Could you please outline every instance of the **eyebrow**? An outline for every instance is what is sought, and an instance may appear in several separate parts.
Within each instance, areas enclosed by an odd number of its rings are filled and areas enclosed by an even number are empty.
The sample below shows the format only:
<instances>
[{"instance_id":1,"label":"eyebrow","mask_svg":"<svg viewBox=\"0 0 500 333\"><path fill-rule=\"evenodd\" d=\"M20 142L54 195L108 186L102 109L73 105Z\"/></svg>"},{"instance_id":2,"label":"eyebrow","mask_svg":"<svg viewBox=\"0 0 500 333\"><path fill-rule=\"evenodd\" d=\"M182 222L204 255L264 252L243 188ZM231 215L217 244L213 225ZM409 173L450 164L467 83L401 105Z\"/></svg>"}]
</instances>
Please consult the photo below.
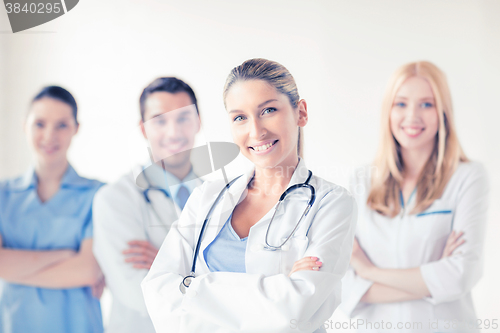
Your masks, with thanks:
<instances>
[{"instance_id":1,"label":"eyebrow","mask_svg":"<svg viewBox=\"0 0 500 333\"><path fill-rule=\"evenodd\" d=\"M268 100L258 105L257 108L260 108L269 103L275 101L279 101L276 99L271 99L269 100ZM231 113L242 112L239 110L233 110L229 111L229 113Z\"/></svg>"},{"instance_id":2,"label":"eyebrow","mask_svg":"<svg viewBox=\"0 0 500 333\"><path fill-rule=\"evenodd\" d=\"M190 114L190 110L184 110L186 111L182 111L178 116L182 116L189 115Z\"/></svg>"},{"instance_id":3,"label":"eyebrow","mask_svg":"<svg viewBox=\"0 0 500 333\"><path fill-rule=\"evenodd\" d=\"M168 112L172 112L171 111L167 111L167 112L160 113L153 116L148 120L150 120L168 113ZM184 110L186 111L182 111L178 116L182 116L187 115L190 113L190 110ZM174 111L176 110L171 110Z\"/></svg>"},{"instance_id":4,"label":"eyebrow","mask_svg":"<svg viewBox=\"0 0 500 333\"><path fill-rule=\"evenodd\" d=\"M435 100L435 98L433 97L425 97L418 100L421 100L419 101L426 100ZM402 99L406 100L409 99L403 96L396 96L395 99Z\"/></svg>"},{"instance_id":5,"label":"eyebrow","mask_svg":"<svg viewBox=\"0 0 500 333\"><path fill-rule=\"evenodd\" d=\"M67 116L69 117L66 117L54 120L55 122L68 121L69 121L74 118L71 116ZM47 121L47 119L45 118L35 118L35 121Z\"/></svg>"}]
</instances>

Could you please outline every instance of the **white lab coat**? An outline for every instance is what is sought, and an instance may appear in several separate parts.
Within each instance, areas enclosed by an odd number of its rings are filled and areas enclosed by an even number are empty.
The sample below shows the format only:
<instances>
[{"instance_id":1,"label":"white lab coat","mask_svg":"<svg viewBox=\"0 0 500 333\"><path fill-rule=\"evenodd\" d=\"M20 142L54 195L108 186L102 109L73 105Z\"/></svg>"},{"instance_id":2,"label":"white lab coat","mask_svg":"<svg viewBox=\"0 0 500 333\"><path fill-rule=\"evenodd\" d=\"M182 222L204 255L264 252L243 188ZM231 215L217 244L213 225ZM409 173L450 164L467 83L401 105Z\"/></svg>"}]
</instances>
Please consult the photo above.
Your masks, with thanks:
<instances>
[{"instance_id":1,"label":"white lab coat","mask_svg":"<svg viewBox=\"0 0 500 333\"><path fill-rule=\"evenodd\" d=\"M222 181L208 182L197 188L189 199L178 223L174 224L142 285L148 311L158 333L175 332L259 332L324 332L323 324L332 314L340 302L341 280L347 270L352 249L356 219L356 202L345 189L314 176L309 182L316 188L316 200L290 241L289 251L268 251L263 249L265 236L274 208L250 229L245 256L246 273L220 272L210 272L203 254L204 250L214 239L232 212L236 204L244 198L247 185L253 174L253 169L233 184L215 209L202 241L196 268L196 276L184 296L180 291L179 286L183 278L190 270L195 246L205 217L224 185ZM269 244L276 245L288 235L298 221L309 199L309 189L295 190L284 202L275 217L269 236ZM319 271L299 271L288 277L294 262L306 256L317 256L324 263ZM304 162L301 159L288 185L303 183L309 174Z\"/></svg>"},{"instance_id":2,"label":"white lab coat","mask_svg":"<svg viewBox=\"0 0 500 333\"><path fill-rule=\"evenodd\" d=\"M378 267L400 269L419 267L431 297L420 300L382 304L367 304L359 301L374 282L358 277L350 267L343 281L343 302L340 307L348 316L362 319L373 323L392 322L392 329L370 329L366 325L358 326L358 332L414 332L419 331L411 324L412 329L396 329L397 322L407 323L422 323L422 332L443 332L452 327L454 319L461 323L476 319L470 291L482 276L482 250L484 242L488 200L488 183L485 169L478 163L469 162L460 164L447 185L441 198L435 201L421 216L408 215L415 202L415 195L411 196L410 201L400 215L393 218L385 217L368 208L366 203L370 188L370 176L367 168L357 170L351 184L351 190L358 203L358 223L356 235L360 245L374 264ZM452 230L463 231L466 242L458 248L452 256L440 260L446 241ZM439 320L439 329L429 328L429 322L434 323Z\"/></svg>"},{"instance_id":3,"label":"white lab coat","mask_svg":"<svg viewBox=\"0 0 500 333\"><path fill-rule=\"evenodd\" d=\"M156 210L156 214L151 205L146 202L142 189L135 184L135 176L142 171L142 167L138 166L133 171L123 176L115 183L104 186L95 195L93 205L93 221L94 227L93 252L106 278L106 283L111 292L113 300L107 333L145 333L149 332L154 333L154 328L146 309L140 284L149 270L133 268L133 264L125 262L125 255L121 252L129 247L128 241L135 240L147 240L156 247L160 247L173 222L177 220L180 213L179 207L161 192L156 190L149 191L149 197ZM165 181L162 169L154 166L147 169L149 180L153 186L165 187ZM201 184L201 180L195 178L194 183Z\"/></svg>"}]
</instances>

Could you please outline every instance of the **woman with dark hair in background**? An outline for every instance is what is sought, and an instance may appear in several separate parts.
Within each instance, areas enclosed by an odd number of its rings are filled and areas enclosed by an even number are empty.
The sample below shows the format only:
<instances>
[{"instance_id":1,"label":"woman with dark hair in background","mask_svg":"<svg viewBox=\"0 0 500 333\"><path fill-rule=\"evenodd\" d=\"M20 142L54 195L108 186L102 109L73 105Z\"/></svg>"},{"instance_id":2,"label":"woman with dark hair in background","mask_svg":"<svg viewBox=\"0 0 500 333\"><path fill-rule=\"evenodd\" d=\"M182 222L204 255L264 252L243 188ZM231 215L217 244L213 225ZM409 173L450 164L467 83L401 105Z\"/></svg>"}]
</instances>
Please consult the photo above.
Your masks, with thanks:
<instances>
[{"instance_id":1,"label":"woman with dark hair in background","mask_svg":"<svg viewBox=\"0 0 500 333\"><path fill-rule=\"evenodd\" d=\"M24 128L34 156L34 166L23 175L17 178L0 182L0 273L2 294L0 300L0 333L29 333L40 332L54 333L103 332L99 300L104 284L102 273L92 253L92 218L91 207L94 194L102 183L79 176L67 160L67 151L78 128L76 101L67 90L56 86L50 86L43 89L33 100L26 118Z\"/></svg>"}]
</instances>

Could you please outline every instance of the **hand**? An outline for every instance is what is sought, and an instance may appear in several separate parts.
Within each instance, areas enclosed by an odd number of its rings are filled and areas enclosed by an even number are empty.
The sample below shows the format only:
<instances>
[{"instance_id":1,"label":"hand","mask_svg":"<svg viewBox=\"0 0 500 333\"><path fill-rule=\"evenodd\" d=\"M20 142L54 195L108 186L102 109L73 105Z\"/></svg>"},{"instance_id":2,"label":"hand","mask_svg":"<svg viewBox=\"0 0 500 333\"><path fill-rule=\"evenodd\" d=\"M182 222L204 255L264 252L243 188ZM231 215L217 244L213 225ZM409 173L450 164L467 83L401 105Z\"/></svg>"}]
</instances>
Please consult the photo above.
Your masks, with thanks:
<instances>
[{"instance_id":1,"label":"hand","mask_svg":"<svg viewBox=\"0 0 500 333\"><path fill-rule=\"evenodd\" d=\"M134 268L141 269L150 269L153 262L158 252L158 250L151 244L148 241L134 240L127 243L131 247L122 252L126 255L125 262L132 263Z\"/></svg>"},{"instance_id":2,"label":"hand","mask_svg":"<svg viewBox=\"0 0 500 333\"><path fill-rule=\"evenodd\" d=\"M354 238L353 250L352 253L350 263L353 268L358 275L364 278L368 278L369 272L376 267L369 259L363 250L360 246L356 238Z\"/></svg>"},{"instance_id":3,"label":"hand","mask_svg":"<svg viewBox=\"0 0 500 333\"><path fill-rule=\"evenodd\" d=\"M103 274L101 272L101 275L97 282L93 285L91 286L92 294L94 298L100 299L103 293L105 285L105 278Z\"/></svg>"},{"instance_id":4,"label":"hand","mask_svg":"<svg viewBox=\"0 0 500 333\"><path fill-rule=\"evenodd\" d=\"M288 276L290 276L295 272L303 270L319 270L323 263L319 261L319 258L315 257L305 257L295 262L293 266L291 271Z\"/></svg>"},{"instance_id":5,"label":"hand","mask_svg":"<svg viewBox=\"0 0 500 333\"><path fill-rule=\"evenodd\" d=\"M457 232L456 233L454 229L448 238L441 258L442 259L451 256L456 248L465 243L465 240L460 237L464 235L463 231Z\"/></svg>"}]
</instances>

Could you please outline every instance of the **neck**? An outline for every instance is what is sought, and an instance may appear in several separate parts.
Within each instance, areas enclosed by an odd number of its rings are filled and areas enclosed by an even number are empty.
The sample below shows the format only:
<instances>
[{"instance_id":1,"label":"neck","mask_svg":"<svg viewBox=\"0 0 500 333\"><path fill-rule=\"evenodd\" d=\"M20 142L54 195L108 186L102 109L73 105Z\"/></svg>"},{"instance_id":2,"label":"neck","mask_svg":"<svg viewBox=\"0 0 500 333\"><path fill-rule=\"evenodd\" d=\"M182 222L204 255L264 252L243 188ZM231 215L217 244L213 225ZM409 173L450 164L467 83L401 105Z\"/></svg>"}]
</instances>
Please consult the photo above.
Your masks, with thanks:
<instances>
[{"instance_id":1,"label":"neck","mask_svg":"<svg viewBox=\"0 0 500 333\"><path fill-rule=\"evenodd\" d=\"M191 163L187 163L180 166L175 166L175 167L164 165L164 169L173 175L177 178L182 181L190 172L192 168L192 167Z\"/></svg>"},{"instance_id":2,"label":"neck","mask_svg":"<svg viewBox=\"0 0 500 333\"><path fill-rule=\"evenodd\" d=\"M405 179L412 179L416 180L419 176L430 157L433 151L433 145L428 145L430 146L420 149L401 149L402 157L403 161L404 169L403 175Z\"/></svg>"},{"instance_id":3,"label":"neck","mask_svg":"<svg viewBox=\"0 0 500 333\"><path fill-rule=\"evenodd\" d=\"M64 161L57 162L53 163L45 163L38 161L35 164L35 171L38 177L38 182L48 183L51 182L60 182L68 166L68 162L65 158Z\"/></svg>"},{"instance_id":4,"label":"neck","mask_svg":"<svg viewBox=\"0 0 500 333\"><path fill-rule=\"evenodd\" d=\"M255 171L255 175L251 185L252 188L257 188L263 196L272 195L270 196L281 195L286 189L297 166L299 161L297 155L288 163L284 163L278 166L271 168L262 168L256 167Z\"/></svg>"}]
</instances>

